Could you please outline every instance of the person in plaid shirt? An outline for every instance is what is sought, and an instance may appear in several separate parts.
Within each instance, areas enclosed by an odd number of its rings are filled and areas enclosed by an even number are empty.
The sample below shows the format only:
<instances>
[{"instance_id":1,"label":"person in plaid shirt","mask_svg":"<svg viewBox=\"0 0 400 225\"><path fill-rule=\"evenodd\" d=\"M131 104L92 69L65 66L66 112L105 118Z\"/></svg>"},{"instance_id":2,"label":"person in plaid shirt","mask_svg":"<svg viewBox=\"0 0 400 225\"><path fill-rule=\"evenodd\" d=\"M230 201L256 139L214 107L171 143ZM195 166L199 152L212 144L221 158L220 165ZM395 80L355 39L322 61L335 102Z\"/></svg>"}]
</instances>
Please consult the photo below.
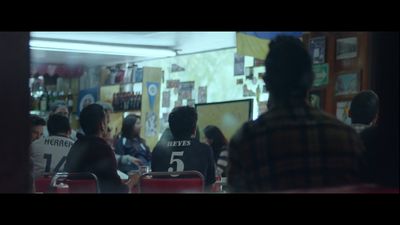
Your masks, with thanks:
<instances>
[{"instance_id":1,"label":"person in plaid shirt","mask_svg":"<svg viewBox=\"0 0 400 225\"><path fill-rule=\"evenodd\" d=\"M349 112L349 116L352 120L352 124L351 126L355 129L357 133L361 133L364 129L375 125L377 121L378 117L379 105L379 99L376 93L371 90L368 90L358 93L352 100Z\"/></svg>"},{"instance_id":2,"label":"person in plaid shirt","mask_svg":"<svg viewBox=\"0 0 400 225\"><path fill-rule=\"evenodd\" d=\"M270 41L269 53L265 62L266 72L264 79L267 89L270 93L270 109L256 120L245 123L232 138L229 147L228 184L231 192L259 192L289 190L325 187L353 184L359 182L360 171L363 164L361 156L364 147L356 132L350 126L346 125L335 118L310 106L306 99L313 82L312 61L306 49L299 39L287 36L279 36L274 40Z\"/></svg>"}]
</instances>

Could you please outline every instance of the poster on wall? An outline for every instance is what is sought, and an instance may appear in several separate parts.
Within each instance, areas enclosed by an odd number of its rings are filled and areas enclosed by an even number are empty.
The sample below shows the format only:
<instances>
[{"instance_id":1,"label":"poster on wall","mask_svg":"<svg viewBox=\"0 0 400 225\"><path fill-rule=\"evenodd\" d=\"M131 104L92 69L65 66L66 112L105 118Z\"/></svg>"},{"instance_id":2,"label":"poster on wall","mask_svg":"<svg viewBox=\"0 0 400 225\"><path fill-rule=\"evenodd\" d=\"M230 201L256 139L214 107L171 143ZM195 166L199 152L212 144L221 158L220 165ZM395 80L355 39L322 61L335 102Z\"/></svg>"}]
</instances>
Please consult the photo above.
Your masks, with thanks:
<instances>
[{"instance_id":1,"label":"poster on wall","mask_svg":"<svg viewBox=\"0 0 400 225\"><path fill-rule=\"evenodd\" d=\"M237 85L239 85L243 84L243 79L237 79L236 82Z\"/></svg>"},{"instance_id":2,"label":"poster on wall","mask_svg":"<svg viewBox=\"0 0 400 225\"><path fill-rule=\"evenodd\" d=\"M145 122L145 136L148 137L153 137L157 135L157 129L156 131L157 123L157 117L155 112L154 111L150 111L146 113Z\"/></svg>"},{"instance_id":3,"label":"poster on wall","mask_svg":"<svg viewBox=\"0 0 400 225\"><path fill-rule=\"evenodd\" d=\"M78 102L78 117L83 108L84 108L88 105L95 103L97 100L98 102L98 96L99 88L97 87L93 88L81 90L79 93Z\"/></svg>"},{"instance_id":4,"label":"poster on wall","mask_svg":"<svg viewBox=\"0 0 400 225\"><path fill-rule=\"evenodd\" d=\"M352 73L347 73L339 74L336 79L335 93L337 96L340 95L350 95L358 93L360 88L359 74L356 72Z\"/></svg>"},{"instance_id":5,"label":"poster on wall","mask_svg":"<svg viewBox=\"0 0 400 225\"><path fill-rule=\"evenodd\" d=\"M234 74L235 76L240 75L244 75L244 56L241 56L237 54L235 54L234 63Z\"/></svg>"},{"instance_id":6,"label":"poster on wall","mask_svg":"<svg viewBox=\"0 0 400 225\"><path fill-rule=\"evenodd\" d=\"M310 39L309 47L309 51L313 61L313 64L318 64L325 63L325 55L326 41L326 37L322 36L324 37L315 37Z\"/></svg>"},{"instance_id":7,"label":"poster on wall","mask_svg":"<svg viewBox=\"0 0 400 225\"><path fill-rule=\"evenodd\" d=\"M155 100L159 94L159 88L160 84L157 82L148 82L146 83L147 87L147 91L149 102L149 107L150 111L146 113L145 118L145 136L148 137L155 137L157 134L157 125L158 121L157 120L157 116L155 112Z\"/></svg>"},{"instance_id":8,"label":"poster on wall","mask_svg":"<svg viewBox=\"0 0 400 225\"><path fill-rule=\"evenodd\" d=\"M200 86L198 89L198 103L207 103L207 86ZM242 82L243 84L243 80L242 78Z\"/></svg>"},{"instance_id":9,"label":"poster on wall","mask_svg":"<svg viewBox=\"0 0 400 225\"><path fill-rule=\"evenodd\" d=\"M185 71L185 68L182 67L176 64L172 64L171 67L171 73Z\"/></svg>"},{"instance_id":10,"label":"poster on wall","mask_svg":"<svg viewBox=\"0 0 400 225\"><path fill-rule=\"evenodd\" d=\"M337 102L336 110L336 114L337 118L338 119L343 122L349 125L351 124L351 117L350 119L348 112L349 114L350 104L351 106L351 101L339 101L341 102Z\"/></svg>"},{"instance_id":11,"label":"poster on wall","mask_svg":"<svg viewBox=\"0 0 400 225\"><path fill-rule=\"evenodd\" d=\"M194 89L194 81L190 81L186 82L181 82L180 85L178 93L178 98L183 99L192 99L192 93Z\"/></svg>"},{"instance_id":12,"label":"poster on wall","mask_svg":"<svg viewBox=\"0 0 400 225\"><path fill-rule=\"evenodd\" d=\"M318 87L329 84L328 83L329 79L328 73L329 75L329 64L325 63L326 64L321 64L313 65L313 71L315 75L314 81L313 83L313 87Z\"/></svg>"},{"instance_id":13,"label":"poster on wall","mask_svg":"<svg viewBox=\"0 0 400 225\"><path fill-rule=\"evenodd\" d=\"M143 81L143 68L136 68L136 70L134 74L134 81L135 83L139 83Z\"/></svg>"},{"instance_id":14,"label":"poster on wall","mask_svg":"<svg viewBox=\"0 0 400 225\"><path fill-rule=\"evenodd\" d=\"M170 106L170 91L164 91L163 94L162 107L164 107L169 108Z\"/></svg>"},{"instance_id":15,"label":"poster on wall","mask_svg":"<svg viewBox=\"0 0 400 225\"><path fill-rule=\"evenodd\" d=\"M168 119L169 113L163 113L162 116L162 122L164 123L168 123Z\"/></svg>"},{"instance_id":16,"label":"poster on wall","mask_svg":"<svg viewBox=\"0 0 400 225\"><path fill-rule=\"evenodd\" d=\"M340 60L344 59L348 59L357 57L357 52L358 48L357 37L349 37L347 38L341 38L336 40L336 59Z\"/></svg>"},{"instance_id":17,"label":"poster on wall","mask_svg":"<svg viewBox=\"0 0 400 225\"><path fill-rule=\"evenodd\" d=\"M179 88L180 84L180 80L167 80L167 88Z\"/></svg>"}]
</instances>

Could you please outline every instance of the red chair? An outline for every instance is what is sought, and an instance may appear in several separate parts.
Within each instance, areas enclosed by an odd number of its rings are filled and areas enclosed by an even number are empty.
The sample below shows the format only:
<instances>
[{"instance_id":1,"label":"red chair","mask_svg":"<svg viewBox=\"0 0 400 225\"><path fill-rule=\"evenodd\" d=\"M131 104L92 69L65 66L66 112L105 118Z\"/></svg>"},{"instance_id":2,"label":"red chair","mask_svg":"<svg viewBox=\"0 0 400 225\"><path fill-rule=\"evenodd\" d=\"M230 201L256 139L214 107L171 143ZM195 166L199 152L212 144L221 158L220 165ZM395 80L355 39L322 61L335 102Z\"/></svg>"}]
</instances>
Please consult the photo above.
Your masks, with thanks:
<instances>
[{"instance_id":1,"label":"red chair","mask_svg":"<svg viewBox=\"0 0 400 225\"><path fill-rule=\"evenodd\" d=\"M40 193L48 193L50 190L50 185L52 177L52 175L50 174L46 174L42 176L35 179L35 192Z\"/></svg>"},{"instance_id":2,"label":"red chair","mask_svg":"<svg viewBox=\"0 0 400 225\"><path fill-rule=\"evenodd\" d=\"M97 176L92 173L87 172L83 173L56 173L53 177L50 184L51 190L54 193L100 193L100 191ZM60 184L66 184L67 188L60 188Z\"/></svg>"},{"instance_id":3,"label":"red chair","mask_svg":"<svg viewBox=\"0 0 400 225\"><path fill-rule=\"evenodd\" d=\"M204 177L200 172L196 171L184 171L182 172L153 172L144 174L140 176L138 187L139 193L193 193L204 192Z\"/></svg>"}]
</instances>

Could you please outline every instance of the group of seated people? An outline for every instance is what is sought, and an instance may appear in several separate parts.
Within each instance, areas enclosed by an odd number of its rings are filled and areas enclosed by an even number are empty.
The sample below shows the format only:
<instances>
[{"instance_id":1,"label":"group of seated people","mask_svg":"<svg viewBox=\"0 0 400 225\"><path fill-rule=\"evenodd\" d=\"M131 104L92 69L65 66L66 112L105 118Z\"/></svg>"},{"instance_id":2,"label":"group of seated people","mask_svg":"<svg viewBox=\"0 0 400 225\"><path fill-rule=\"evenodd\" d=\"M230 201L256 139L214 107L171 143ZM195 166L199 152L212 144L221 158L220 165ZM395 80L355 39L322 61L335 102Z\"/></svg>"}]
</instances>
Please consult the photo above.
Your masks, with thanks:
<instances>
[{"instance_id":1,"label":"group of seated people","mask_svg":"<svg viewBox=\"0 0 400 225\"><path fill-rule=\"evenodd\" d=\"M39 138L44 131L36 128L46 124L33 116L31 153L34 167L33 177L37 177L44 173L64 172L91 172L97 176L101 193L127 193L135 183L130 180L123 182L118 174L118 170L127 174L144 166L150 167L152 172L171 172L195 170L203 175L207 191L216 180L217 176L227 177L229 192L261 192L316 188L367 183L379 183L379 163L373 161L378 153L374 147L367 146L378 117L378 98L373 91L361 91L353 100L349 114L352 119L353 127L345 124L330 115L310 106L307 96L313 82L312 61L306 49L300 41L293 37L279 36L269 44L270 50L265 62L266 73L263 79L270 94L267 112L260 115L258 119L245 123L228 142L219 128L212 125L206 127L203 131L207 142L202 144L196 137L197 121L197 113L194 108L187 106L177 107L173 109L168 118L169 126L153 150L149 149L144 139L140 137L140 118L135 115L128 115L123 122L120 136L115 143L110 139L110 131L108 127L110 108L100 104L92 104L84 108L79 116L81 131L78 132L76 141L70 138L71 130L67 117L56 112L52 113L47 121L48 137ZM393 179L385 184L398 188L398 171L385 175Z\"/></svg>"}]
</instances>

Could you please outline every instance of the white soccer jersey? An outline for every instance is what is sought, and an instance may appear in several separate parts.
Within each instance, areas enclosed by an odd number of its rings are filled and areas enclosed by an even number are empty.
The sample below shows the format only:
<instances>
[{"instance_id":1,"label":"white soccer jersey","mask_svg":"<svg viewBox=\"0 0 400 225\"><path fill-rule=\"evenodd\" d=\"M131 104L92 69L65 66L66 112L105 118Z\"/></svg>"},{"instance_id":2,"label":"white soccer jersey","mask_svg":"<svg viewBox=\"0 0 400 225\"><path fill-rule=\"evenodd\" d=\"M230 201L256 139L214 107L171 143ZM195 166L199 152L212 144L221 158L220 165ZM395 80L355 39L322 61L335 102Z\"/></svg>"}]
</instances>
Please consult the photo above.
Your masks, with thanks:
<instances>
[{"instance_id":1,"label":"white soccer jersey","mask_svg":"<svg viewBox=\"0 0 400 225\"><path fill-rule=\"evenodd\" d=\"M58 136L51 136L47 137L43 137L33 142L31 148L31 156L33 161L34 167L34 176L37 177L42 175L45 173L51 173L62 172L64 169L65 162L70 149L74 143L72 139L64 137Z\"/></svg>"}]
</instances>

